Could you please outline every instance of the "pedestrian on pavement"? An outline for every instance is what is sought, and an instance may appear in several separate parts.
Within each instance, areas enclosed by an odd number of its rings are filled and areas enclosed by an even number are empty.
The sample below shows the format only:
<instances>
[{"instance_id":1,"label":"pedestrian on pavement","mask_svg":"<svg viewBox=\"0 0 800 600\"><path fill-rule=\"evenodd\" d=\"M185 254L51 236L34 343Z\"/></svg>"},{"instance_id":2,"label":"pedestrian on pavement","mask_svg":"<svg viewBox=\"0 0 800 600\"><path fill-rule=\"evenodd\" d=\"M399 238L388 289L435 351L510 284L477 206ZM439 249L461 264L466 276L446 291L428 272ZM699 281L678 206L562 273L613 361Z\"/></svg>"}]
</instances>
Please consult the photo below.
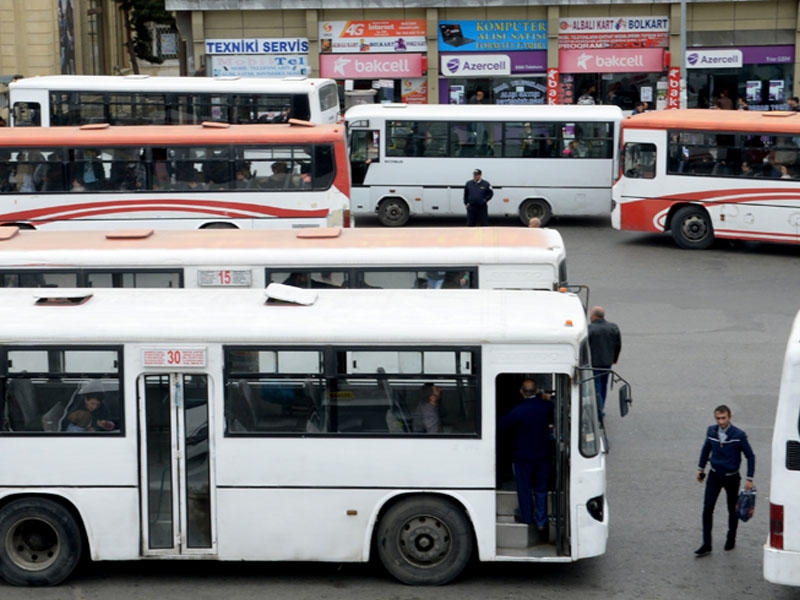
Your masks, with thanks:
<instances>
[{"instance_id":1,"label":"pedestrian on pavement","mask_svg":"<svg viewBox=\"0 0 800 600\"><path fill-rule=\"evenodd\" d=\"M467 209L467 226L474 226L479 225L484 226L488 226L488 202L493 196L493 191L490 183L486 180L482 179L482 171L476 168L473 172L473 178L466 182L464 189L464 204Z\"/></svg>"},{"instance_id":2,"label":"pedestrian on pavement","mask_svg":"<svg viewBox=\"0 0 800 600\"><path fill-rule=\"evenodd\" d=\"M614 323L606 321L604 307L596 306L590 310L590 323L588 327L590 349L598 406L598 415L602 425L604 417L604 410L611 368L618 360L621 349L621 335L618 326Z\"/></svg>"},{"instance_id":3,"label":"pedestrian on pavement","mask_svg":"<svg viewBox=\"0 0 800 600\"><path fill-rule=\"evenodd\" d=\"M722 489L726 492L728 515L728 529L724 549L728 551L734 549L738 524L736 505L741 482L740 469L742 454L747 458L747 471L745 489L752 490L755 465L755 456L745 432L732 424L730 407L721 405L714 409L716 424L708 427L705 441L702 447L698 464L697 481L702 482L706 480L702 517L703 539L702 545L694 552L697 557L707 556L712 550L712 537L713 513L717 499ZM710 469L706 478L705 465L710 461Z\"/></svg>"}]
</instances>

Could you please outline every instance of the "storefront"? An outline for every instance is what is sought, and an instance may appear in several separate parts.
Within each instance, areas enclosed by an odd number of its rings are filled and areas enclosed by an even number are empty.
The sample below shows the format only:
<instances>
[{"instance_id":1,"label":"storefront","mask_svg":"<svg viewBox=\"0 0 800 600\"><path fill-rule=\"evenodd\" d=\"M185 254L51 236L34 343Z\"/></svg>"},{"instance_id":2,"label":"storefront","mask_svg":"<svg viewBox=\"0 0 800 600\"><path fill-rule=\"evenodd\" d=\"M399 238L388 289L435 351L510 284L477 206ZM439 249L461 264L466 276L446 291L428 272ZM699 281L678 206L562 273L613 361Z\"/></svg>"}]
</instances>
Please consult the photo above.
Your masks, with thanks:
<instances>
[{"instance_id":1,"label":"storefront","mask_svg":"<svg viewBox=\"0 0 800 600\"><path fill-rule=\"evenodd\" d=\"M470 21L448 20L439 22L438 43L440 61L439 104L485 103L490 104L544 104L546 100L547 42L547 20L490 20Z\"/></svg>"},{"instance_id":2,"label":"storefront","mask_svg":"<svg viewBox=\"0 0 800 600\"><path fill-rule=\"evenodd\" d=\"M668 65L669 19L665 17L616 17L612 18L562 18L559 22L559 60L558 73L549 73L550 82L558 88L557 103L574 104L583 96L581 103L614 104L631 111L637 101L647 102L652 109L666 102L666 69Z\"/></svg>"},{"instance_id":3,"label":"storefront","mask_svg":"<svg viewBox=\"0 0 800 600\"><path fill-rule=\"evenodd\" d=\"M336 79L342 88L346 107L366 101L418 103L428 103L428 97L426 73L427 69L426 21L422 19L401 20L323 21L319 23L320 54L320 76Z\"/></svg>"},{"instance_id":4,"label":"storefront","mask_svg":"<svg viewBox=\"0 0 800 600\"><path fill-rule=\"evenodd\" d=\"M787 99L792 96L795 47L790 45L776 46L751 46L735 48L692 48L687 51L687 101L689 107L707 108L715 106L721 93L725 91L735 104L738 98L745 98L751 110L783 110L788 108Z\"/></svg>"},{"instance_id":5,"label":"storefront","mask_svg":"<svg viewBox=\"0 0 800 600\"><path fill-rule=\"evenodd\" d=\"M268 77L309 76L311 70L309 64L309 42L307 38L248 38L244 39L205 39L205 49L207 70L211 76Z\"/></svg>"}]
</instances>

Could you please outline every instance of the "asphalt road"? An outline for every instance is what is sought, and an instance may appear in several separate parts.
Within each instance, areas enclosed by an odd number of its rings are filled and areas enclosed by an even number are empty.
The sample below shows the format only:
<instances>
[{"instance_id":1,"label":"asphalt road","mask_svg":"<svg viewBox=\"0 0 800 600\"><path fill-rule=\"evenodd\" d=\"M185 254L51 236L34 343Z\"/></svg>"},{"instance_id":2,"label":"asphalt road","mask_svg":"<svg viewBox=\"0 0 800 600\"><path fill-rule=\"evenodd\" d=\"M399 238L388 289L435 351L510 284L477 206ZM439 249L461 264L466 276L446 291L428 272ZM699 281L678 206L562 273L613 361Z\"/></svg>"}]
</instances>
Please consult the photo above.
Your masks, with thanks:
<instances>
[{"instance_id":1,"label":"asphalt road","mask_svg":"<svg viewBox=\"0 0 800 600\"><path fill-rule=\"evenodd\" d=\"M556 598L563 599L631 599L800 598L800 591L766 583L762 576L762 547L768 531L769 449L783 354L791 321L800 306L797 269L800 247L721 243L706 251L681 251L665 236L616 232L608 227L607 220L563 219L553 223L566 239L570 281L591 285L590 303L604 305L608 319L618 323L624 338L619 370L633 384L634 402L631 413L623 420L608 407L607 426L612 446L609 458L610 537L606 556L568 565L476 565L454 584L441 588L411 588L393 582L378 567L367 565L173 563L100 563L88 566L60 588L28 590L0 586L2 600L72 600L162 598L181 600L274 598L371 600ZM724 553L725 512L722 500L718 503L713 554L697 560L692 553L700 544L700 520L703 486L695 482L696 464L706 426L713 422L712 409L722 402L733 408L733 422L747 431L757 456L756 485L760 493L754 519L741 525L736 549ZM514 220L496 220L493 224L516 227ZM362 219L361 226L377 224Z\"/></svg>"}]
</instances>

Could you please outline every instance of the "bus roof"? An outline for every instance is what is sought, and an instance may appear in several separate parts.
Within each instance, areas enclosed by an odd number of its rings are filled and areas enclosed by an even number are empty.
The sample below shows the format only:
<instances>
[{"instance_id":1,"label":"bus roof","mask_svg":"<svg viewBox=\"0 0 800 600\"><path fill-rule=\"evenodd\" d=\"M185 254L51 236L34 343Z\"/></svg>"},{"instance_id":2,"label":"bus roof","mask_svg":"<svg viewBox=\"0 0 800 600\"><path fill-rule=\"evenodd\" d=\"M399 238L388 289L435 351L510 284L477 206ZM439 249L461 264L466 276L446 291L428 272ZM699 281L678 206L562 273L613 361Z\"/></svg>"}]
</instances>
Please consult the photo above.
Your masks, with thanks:
<instances>
[{"instance_id":1,"label":"bus roof","mask_svg":"<svg viewBox=\"0 0 800 600\"><path fill-rule=\"evenodd\" d=\"M655 129L659 130L676 129L729 132L745 132L761 133L772 132L790 135L800 135L800 113L791 111L750 111L695 109L677 109L646 112L630 116L622 121L622 129Z\"/></svg>"},{"instance_id":2,"label":"bus roof","mask_svg":"<svg viewBox=\"0 0 800 600\"><path fill-rule=\"evenodd\" d=\"M196 125L147 125L115 126L96 124L73 127L23 128L0 128L0 148L28 148L43 147L61 144L73 147L95 146L110 147L150 145L158 144L173 145L199 142L213 144L227 143L256 144L267 142L278 144L297 144L307 140L311 142L338 141L343 139L344 127L340 125L309 124L305 125L281 124L261 124L231 125L223 123L207 123Z\"/></svg>"},{"instance_id":3,"label":"bus roof","mask_svg":"<svg viewBox=\"0 0 800 600\"><path fill-rule=\"evenodd\" d=\"M19 230L14 227L1 227L0 232L0 266L23 265L93 266L120 265L125 259L133 266L166 265L179 258L181 266L207 263L212 260L218 263L237 261L244 265L254 264L260 257L287 264L331 264L336 261L321 259L319 251L335 250L345 252L360 264L406 264L419 258L409 256L409 251L416 249L427 251L435 248L435 254L429 253L429 260L466 264L482 254L493 260L519 264L561 260L565 254L563 239L557 230L546 228L496 227L474 228L463 227L433 228L330 228L291 230L227 230L213 229L191 230L95 231L41 231Z\"/></svg>"},{"instance_id":4,"label":"bus roof","mask_svg":"<svg viewBox=\"0 0 800 600\"><path fill-rule=\"evenodd\" d=\"M528 120L579 121L585 120L590 121L602 120L617 121L622 119L621 109L616 106L550 105L436 105L432 104L416 105L395 103L391 104L364 104L353 106L345 112L345 121L374 118L401 119L413 120L420 119L444 119L450 121L470 121L474 120L493 121L524 121Z\"/></svg>"},{"instance_id":5,"label":"bus roof","mask_svg":"<svg viewBox=\"0 0 800 600\"><path fill-rule=\"evenodd\" d=\"M207 77L154 76L146 75L107 76L97 75L48 75L24 78L9 84L9 91L32 89L45 89L57 91L88 91L95 90L99 92L149 92L153 91L172 92L204 92L249 93L261 91L290 92L299 92L328 83L336 83L332 79L295 77L275 78Z\"/></svg>"},{"instance_id":6,"label":"bus roof","mask_svg":"<svg viewBox=\"0 0 800 600\"><path fill-rule=\"evenodd\" d=\"M27 344L98 344L147 343L157 346L181 343L203 345L211 342L238 344L293 344L348 343L436 345L468 345L486 342L507 344L562 343L576 346L586 334L586 313L577 295L545 291L495 290L318 290L311 305L268 303L266 290L111 289L43 289L7 288L0 290L0 343ZM87 298L81 303L67 302L66 298Z\"/></svg>"}]
</instances>

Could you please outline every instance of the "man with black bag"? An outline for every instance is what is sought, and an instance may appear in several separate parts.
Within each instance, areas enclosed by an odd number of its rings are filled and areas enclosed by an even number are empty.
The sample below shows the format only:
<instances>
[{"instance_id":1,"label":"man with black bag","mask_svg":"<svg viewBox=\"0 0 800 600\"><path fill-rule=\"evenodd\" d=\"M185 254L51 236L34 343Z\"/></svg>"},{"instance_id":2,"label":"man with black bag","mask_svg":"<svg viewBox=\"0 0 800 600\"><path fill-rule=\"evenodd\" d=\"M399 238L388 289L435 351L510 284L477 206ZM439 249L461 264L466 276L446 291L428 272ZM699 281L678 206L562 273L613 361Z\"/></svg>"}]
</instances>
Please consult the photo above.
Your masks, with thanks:
<instances>
[{"instance_id":1,"label":"man with black bag","mask_svg":"<svg viewBox=\"0 0 800 600\"><path fill-rule=\"evenodd\" d=\"M736 508L741 478L739 471L743 454L747 460L747 475L745 485L745 490L752 490L755 465L755 456L744 431L736 427L730 422L731 412L728 406L720 405L713 411L717 424L708 427L706 438L701 450L697 475L697 482L706 481L702 518L703 532L703 545L694 552L697 557L707 556L712 550L711 534L713 521L713 512L718 496L723 488L726 493L728 516L728 531L724 549L728 551L734 549L739 517ZM710 460L710 470L706 479L705 466Z\"/></svg>"}]
</instances>

